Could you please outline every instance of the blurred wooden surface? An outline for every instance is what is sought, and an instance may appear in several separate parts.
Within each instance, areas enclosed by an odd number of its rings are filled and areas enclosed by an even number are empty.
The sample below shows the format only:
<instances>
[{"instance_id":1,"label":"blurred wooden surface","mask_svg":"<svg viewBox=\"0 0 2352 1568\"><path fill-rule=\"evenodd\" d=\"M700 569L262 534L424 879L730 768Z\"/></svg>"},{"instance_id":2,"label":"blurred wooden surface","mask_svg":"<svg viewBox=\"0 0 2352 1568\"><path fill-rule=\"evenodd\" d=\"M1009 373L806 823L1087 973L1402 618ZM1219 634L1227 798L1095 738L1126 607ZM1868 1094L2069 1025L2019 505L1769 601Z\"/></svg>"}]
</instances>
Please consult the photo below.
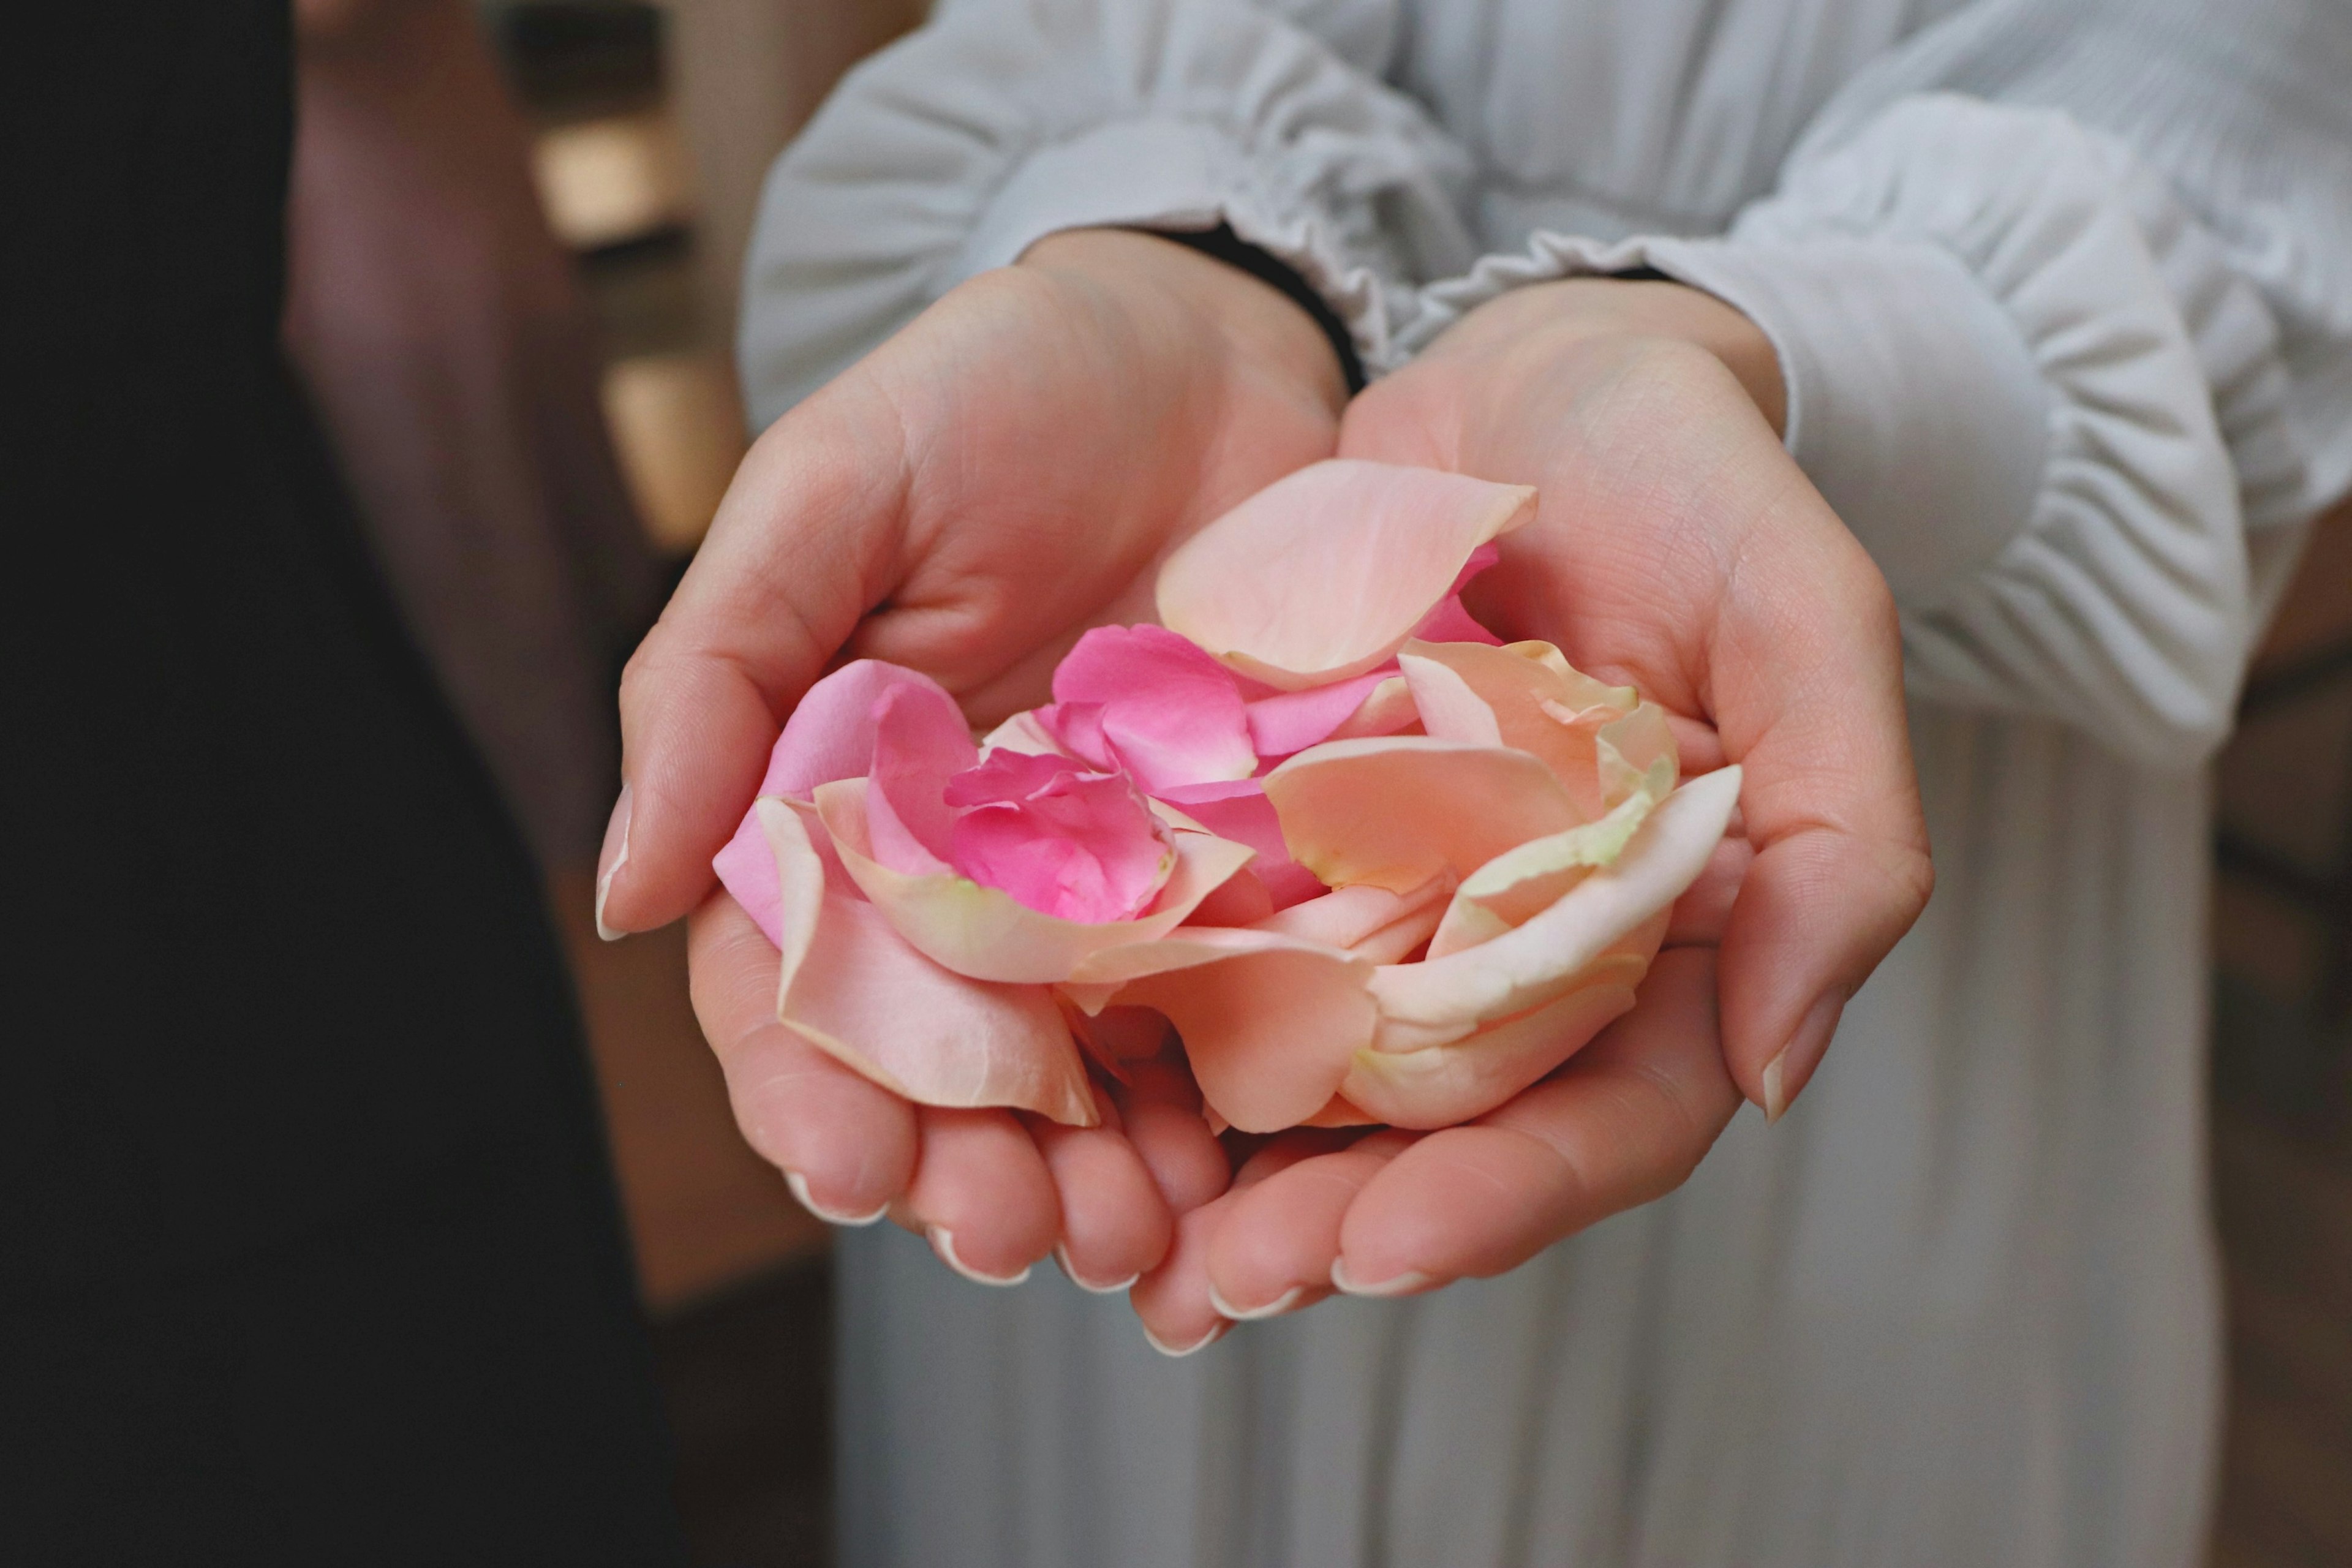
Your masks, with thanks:
<instances>
[{"instance_id":1,"label":"blurred wooden surface","mask_svg":"<svg viewBox=\"0 0 2352 1568\"><path fill-rule=\"evenodd\" d=\"M2215 1212L2227 1268L2229 1400L2212 1568L2345 1568L2352 1563L2352 1025L2330 1005L2347 942L2347 906L2330 890L2344 882L2352 847L2352 662L2341 658L2352 646L2352 505L2321 522L2253 669L2247 716L2217 767L2217 806L2225 851L2216 880L2212 1150Z\"/></svg>"},{"instance_id":2,"label":"blurred wooden surface","mask_svg":"<svg viewBox=\"0 0 2352 1568\"><path fill-rule=\"evenodd\" d=\"M645 1300L657 1317L824 1247L826 1228L793 1201L778 1173L744 1144L734 1124L719 1072L691 1012L687 992L684 923L610 944L597 939L593 922L593 871L583 868L551 879L551 900L575 973Z\"/></svg>"}]
</instances>

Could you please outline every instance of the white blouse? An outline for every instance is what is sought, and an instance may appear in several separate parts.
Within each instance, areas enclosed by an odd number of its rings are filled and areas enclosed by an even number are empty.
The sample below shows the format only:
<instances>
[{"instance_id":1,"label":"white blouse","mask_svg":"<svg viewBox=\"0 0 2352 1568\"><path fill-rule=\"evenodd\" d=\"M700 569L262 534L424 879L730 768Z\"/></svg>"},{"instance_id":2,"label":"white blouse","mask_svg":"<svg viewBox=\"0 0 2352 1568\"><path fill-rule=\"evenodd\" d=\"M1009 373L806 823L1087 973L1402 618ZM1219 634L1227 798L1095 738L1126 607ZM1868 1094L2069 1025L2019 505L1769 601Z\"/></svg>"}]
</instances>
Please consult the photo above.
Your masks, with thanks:
<instances>
[{"instance_id":1,"label":"white blouse","mask_svg":"<svg viewBox=\"0 0 2352 1568\"><path fill-rule=\"evenodd\" d=\"M1241 1331L1192 1362L1158 1363L1119 1305L1041 1283L995 1295L951 1278L914 1244L862 1235L844 1249L843 1528L850 1563L1132 1563L2189 1564L2199 1553L2218 1389L2216 1277L2203 1207L2204 761L2226 731L2246 657L2313 514L2352 479L2352 5L2325 0L964 0L854 74L772 173L748 269L740 361L757 423L768 422L959 281L1076 225L1231 226L1324 293L1378 374L1496 292L1529 281L1646 265L1727 299L1770 334L1788 378L1790 448L1885 572L1902 608L1915 737L1941 881L1928 912L1850 1008L1825 1070L1780 1127L1744 1114L1682 1192L1564 1244L1511 1276L1412 1302L1345 1302Z\"/></svg>"}]
</instances>

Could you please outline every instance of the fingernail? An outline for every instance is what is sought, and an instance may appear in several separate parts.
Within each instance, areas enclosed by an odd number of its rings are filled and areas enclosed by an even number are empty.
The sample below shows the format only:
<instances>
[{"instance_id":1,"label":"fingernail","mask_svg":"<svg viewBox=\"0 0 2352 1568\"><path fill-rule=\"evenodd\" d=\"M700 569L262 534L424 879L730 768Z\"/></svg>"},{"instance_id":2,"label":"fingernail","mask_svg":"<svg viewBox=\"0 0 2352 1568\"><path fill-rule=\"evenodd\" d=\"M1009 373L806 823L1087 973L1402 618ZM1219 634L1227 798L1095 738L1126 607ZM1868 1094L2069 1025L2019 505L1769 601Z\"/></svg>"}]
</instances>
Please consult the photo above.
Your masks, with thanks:
<instances>
[{"instance_id":1,"label":"fingernail","mask_svg":"<svg viewBox=\"0 0 2352 1568\"><path fill-rule=\"evenodd\" d=\"M1106 1295L1124 1292L1132 1287L1139 1278L1139 1272L1131 1274L1123 1280L1104 1284L1091 1283L1080 1276L1071 1265L1066 1246L1057 1244L1054 1249L1053 1255L1061 1270L1078 1288L1090 1293Z\"/></svg>"},{"instance_id":2,"label":"fingernail","mask_svg":"<svg viewBox=\"0 0 2352 1568\"><path fill-rule=\"evenodd\" d=\"M955 1272L974 1282L993 1287L1008 1288L1020 1285L1028 1279L1031 1271L1027 1265L1011 1276L991 1276L974 1269L961 1260L954 1248L952 1233L945 1226L932 1226L926 1228L925 1235L936 1254Z\"/></svg>"},{"instance_id":3,"label":"fingernail","mask_svg":"<svg viewBox=\"0 0 2352 1568\"><path fill-rule=\"evenodd\" d=\"M614 805L601 849L595 892L594 925L601 940L613 942L626 934L609 926L604 918L605 904L613 880L628 861L632 801L630 786L625 782Z\"/></svg>"},{"instance_id":4,"label":"fingernail","mask_svg":"<svg viewBox=\"0 0 2352 1568\"><path fill-rule=\"evenodd\" d=\"M1248 1309L1238 1309L1227 1302L1213 1283L1208 1289L1212 1305L1223 1317L1237 1321L1255 1321L1279 1316L1295 1309L1306 1296L1306 1287L1295 1285L1272 1300L1260 1306Z\"/></svg>"},{"instance_id":5,"label":"fingernail","mask_svg":"<svg viewBox=\"0 0 2352 1568\"><path fill-rule=\"evenodd\" d=\"M1334 1287L1343 1293L1353 1296L1377 1298L1400 1296L1425 1288L1433 1282L1431 1277L1419 1271L1408 1270L1381 1281L1370 1283L1357 1283L1348 1274L1343 1258L1333 1261L1331 1278Z\"/></svg>"},{"instance_id":6,"label":"fingernail","mask_svg":"<svg viewBox=\"0 0 2352 1568\"><path fill-rule=\"evenodd\" d=\"M821 1205L812 1197L805 1179L800 1173L785 1170L783 1174L787 1186L796 1200L814 1215L831 1225L848 1227L862 1227L877 1223L886 1215L888 1206L887 1203L868 1214L854 1215L836 1212Z\"/></svg>"},{"instance_id":7,"label":"fingernail","mask_svg":"<svg viewBox=\"0 0 2352 1568\"><path fill-rule=\"evenodd\" d=\"M1767 1124L1777 1122L1806 1085L1826 1052L1841 1016L1846 998L1833 991L1818 998L1785 1047L1765 1068L1760 1076Z\"/></svg>"},{"instance_id":8,"label":"fingernail","mask_svg":"<svg viewBox=\"0 0 2352 1568\"><path fill-rule=\"evenodd\" d=\"M1171 1359L1181 1359L1195 1353L1219 1340L1230 1331L1232 1324L1227 1321L1220 1321L1200 1339L1189 1346L1172 1347L1162 1341L1145 1325L1143 1331L1148 1342L1157 1352Z\"/></svg>"}]
</instances>

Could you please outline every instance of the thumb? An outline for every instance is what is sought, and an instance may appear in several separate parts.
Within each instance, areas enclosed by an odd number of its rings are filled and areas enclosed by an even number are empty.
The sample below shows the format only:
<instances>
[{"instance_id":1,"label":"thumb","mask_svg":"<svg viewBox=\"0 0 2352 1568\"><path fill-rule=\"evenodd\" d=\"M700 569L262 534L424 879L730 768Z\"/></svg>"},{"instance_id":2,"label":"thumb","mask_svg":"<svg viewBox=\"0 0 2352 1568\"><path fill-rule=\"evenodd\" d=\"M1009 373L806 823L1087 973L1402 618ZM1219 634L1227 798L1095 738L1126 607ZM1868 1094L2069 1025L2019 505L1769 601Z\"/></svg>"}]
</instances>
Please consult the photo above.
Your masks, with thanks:
<instances>
[{"instance_id":1,"label":"thumb","mask_svg":"<svg viewBox=\"0 0 2352 1568\"><path fill-rule=\"evenodd\" d=\"M715 881L710 861L749 810L783 720L888 585L887 571L905 500L907 466L898 421L886 409L863 408L857 392L838 387L787 415L757 441L736 474L703 546L655 627L631 658L620 685L624 784L599 865L596 920L606 939L669 923L696 909Z\"/></svg>"}]
</instances>

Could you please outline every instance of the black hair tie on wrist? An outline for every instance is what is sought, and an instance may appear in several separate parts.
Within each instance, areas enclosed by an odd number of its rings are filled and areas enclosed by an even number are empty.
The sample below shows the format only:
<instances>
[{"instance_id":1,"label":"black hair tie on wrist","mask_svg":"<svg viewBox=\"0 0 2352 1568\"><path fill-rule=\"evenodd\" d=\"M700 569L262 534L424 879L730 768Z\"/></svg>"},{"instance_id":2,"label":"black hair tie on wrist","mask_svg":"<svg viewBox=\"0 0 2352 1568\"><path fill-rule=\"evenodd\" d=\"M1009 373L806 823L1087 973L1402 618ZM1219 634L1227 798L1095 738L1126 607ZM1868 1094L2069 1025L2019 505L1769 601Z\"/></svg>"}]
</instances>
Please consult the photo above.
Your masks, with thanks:
<instances>
[{"instance_id":1,"label":"black hair tie on wrist","mask_svg":"<svg viewBox=\"0 0 2352 1568\"><path fill-rule=\"evenodd\" d=\"M1368 380L1350 332L1324 298L1310 286L1297 271L1262 248L1240 239L1229 225L1222 224L1212 229L1197 231L1150 230L1160 236L1243 270L1281 292L1306 311L1326 336L1338 358L1348 393L1351 395L1364 389Z\"/></svg>"}]
</instances>

